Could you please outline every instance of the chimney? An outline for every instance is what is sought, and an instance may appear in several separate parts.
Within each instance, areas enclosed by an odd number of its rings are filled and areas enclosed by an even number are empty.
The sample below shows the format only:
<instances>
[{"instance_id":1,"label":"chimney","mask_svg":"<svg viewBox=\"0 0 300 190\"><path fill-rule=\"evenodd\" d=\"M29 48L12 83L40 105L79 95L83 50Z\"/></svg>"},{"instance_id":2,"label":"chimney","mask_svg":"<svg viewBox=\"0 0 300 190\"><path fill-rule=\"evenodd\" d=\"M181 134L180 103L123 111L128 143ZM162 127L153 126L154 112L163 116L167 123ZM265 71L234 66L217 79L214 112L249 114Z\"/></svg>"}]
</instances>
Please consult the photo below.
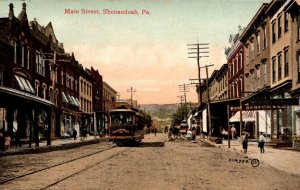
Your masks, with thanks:
<instances>
[{"instance_id":1,"label":"chimney","mask_svg":"<svg viewBox=\"0 0 300 190\"><path fill-rule=\"evenodd\" d=\"M12 3L10 3L9 6L9 20L12 20L14 16L14 10L13 9L14 7Z\"/></svg>"}]
</instances>

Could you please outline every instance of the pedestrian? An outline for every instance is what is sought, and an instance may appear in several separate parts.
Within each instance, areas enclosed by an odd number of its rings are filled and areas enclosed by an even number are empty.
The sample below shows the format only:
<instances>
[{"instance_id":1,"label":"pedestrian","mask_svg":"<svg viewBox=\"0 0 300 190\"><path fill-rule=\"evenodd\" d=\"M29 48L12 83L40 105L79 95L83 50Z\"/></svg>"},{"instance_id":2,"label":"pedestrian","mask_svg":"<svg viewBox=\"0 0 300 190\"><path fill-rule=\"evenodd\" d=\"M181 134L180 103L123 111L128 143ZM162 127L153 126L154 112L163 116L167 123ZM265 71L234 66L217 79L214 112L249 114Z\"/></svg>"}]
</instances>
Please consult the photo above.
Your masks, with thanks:
<instances>
[{"instance_id":1,"label":"pedestrian","mask_svg":"<svg viewBox=\"0 0 300 190\"><path fill-rule=\"evenodd\" d=\"M74 127L73 133L73 137L75 141L77 138L77 131Z\"/></svg>"},{"instance_id":2,"label":"pedestrian","mask_svg":"<svg viewBox=\"0 0 300 190\"><path fill-rule=\"evenodd\" d=\"M224 127L221 133L222 133L222 137L224 141L225 139L225 130Z\"/></svg>"},{"instance_id":3,"label":"pedestrian","mask_svg":"<svg viewBox=\"0 0 300 190\"><path fill-rule=\"evenodd\" d=\"M242 133L242 144L244 152L244 154L247 154L248 142L248 133L244 131Z\"/></svg>"},{"instance_id":4,"label":"pedestrian","mask_svg":"<svg viewBox=\"0 0 300 190\"><path fill-rule=\"evenodd\" d=\"M7 134L5 137L5 150L9 150L11 145L11 139Z\"/></svg>"},{"instance_id":5,"label":"pedestrian","mask_svg":"<svg viewBox=\"0 0 300 190\"><path fill-rule=\"evenodd\" d=\"M228 140L229 138L229 134L227 130L225 130L225 140Z\"/></svg>"},{"instance_id":6,"label":"pedestrian","mask_svg":"<svg viewBox=\"0 0 300 190\"><path fill-rule=\"evenodd\" d=\"M232 140L234 140L235 139L236 129L234 126L235 125L232 125L231 130Z\"/></svg>"},{"instance_id":7,"label":"pedestrian","mask_svg":"<svg viewBox=\"0 0 300 190\"><path fill-rule=\"evenodd\" d=\"M263 132L260 132L259 140L258 145L260 149L260 153L264 153L265 152L264 148L265 138L263 134Z\"/></svg>"},{"instance_id":8,"label":"pedestrian","mask_svg":"<svg viewBox=\"0 0 300 190\"><path fill-rule=\"evenodd\" d=\"M196 128L194 127L192 127L192 140L195 140L196 138Z\"/></svg>"},{"instance_id":9,"label":"pedestrian","mask_svg":"<svg viewBox=\"0 0 300 190\"><path fill-rule=\"evenodd\" d=\"M156 135L156 126L154 129L155 137Z\"/></svg>"}]
</instances>

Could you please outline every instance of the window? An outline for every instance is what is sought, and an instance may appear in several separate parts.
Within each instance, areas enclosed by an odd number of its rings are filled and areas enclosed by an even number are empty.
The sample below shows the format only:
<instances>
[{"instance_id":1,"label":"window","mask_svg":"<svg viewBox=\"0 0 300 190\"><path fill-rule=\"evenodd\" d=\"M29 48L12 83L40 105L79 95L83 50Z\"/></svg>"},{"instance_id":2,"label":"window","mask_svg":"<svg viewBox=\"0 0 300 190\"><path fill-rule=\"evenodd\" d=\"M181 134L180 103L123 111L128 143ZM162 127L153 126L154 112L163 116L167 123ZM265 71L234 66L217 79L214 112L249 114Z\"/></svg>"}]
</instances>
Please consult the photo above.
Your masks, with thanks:
<instances>
[{"instance_id":1,"label":"window","mask_svg":"<svg viewBox=\"0 0 300 190\"><path fill-rule=\"evenodd\" d=\"M37 81L35 81L35 84L36 96L39 96L39 82Z\"/></svg>"},{"instance_id":2,"label":"window","mask_svg":"<svg viewBox=\"0 0 300 190\"><path fill-rule=\"evenodd\" d=\"M43 98L46 99L46 91L47 87L46 84L43 84L42 87Z\"/></svg>"},{"instance_id":3,"label":"window","mask_svg":"<svg viewBox=\"0 0 300 190\"><path fill-rule=\"evenodd\" d=\"M287 48L284 52L284 75L285 77L289 76L289 69L288 54L288 50Z\"/></svg>"},{"instance_id":4,"label":"window","mask_svg":"<svg viewBox=\"0 0 300 190\"><path fill-rule=\"evenodd\" d=\"M275 70L276 66L276 61L275 56L272 60L272 82L275 83L276 81L276 68Z\"/></svg>"},{"instance_id":5,"label":"window","mask_svg":"<svg viewBox=\"0 0 300 190\"><path fill-rule=\"evenodd\" d=\"M276 35L275 26L275 22L273 22L272 25L272 42L275 43L276 41Z\"/></svg>"},{"instance_id":6,"label":"window","mask_svg":"<svg viewBox=\"0 0 300 190\"><path fill-rule=\"evenodd\" d=\"M25 56L25 49L23 45L21 45L21 57L22 55L21 60L21 66L24 67L25 63L24 64Z\"/></svg>"},{"instance_id":7,"label":"window","mask_svg":"<svg viewBox=\"0 0 300 190\"><path fill-rule=\"evenodd\" d=\"M278 38L281 38L281 16L279 16L278 19Z\"/></svg>"},{"instance_id":8,"label":"window","mask_svg":"<svg viewBox=\"0 0 300 190\"><path fill-rule=\"evenodd\" d=\"M243 66L243 55L241 51L240 56L240 67L242 70Z\"/></svg>"},{"instance_id":9,"label":"window","mask_svg":"<svg viewBox=\"0 0 300 190\"><path fill-rule=\"evenodd\" d=\"M30 67L30 52L28 48L27 51L27 63L26 67L29 71Z\"/></svg>"},{"instance_id":10,"label":"window","mask_svg":"<svg viewBox=\"0 0 300 190\"><path fill-rule=\"evenodd\" d=\"M288 30L288 12L285 12L284 17L284 31L287 32Z\"/></svg>"},{"instance_id":11,"label":"window","mask_svg":"<svg viewBox=\"0 0 300 190\"><path fill-rule=\"evenodd\" d=\"M278 80L281 80L282 76L282 61L281 60L282 56L280 53L278 56Z\"/></svg>"},{"instance_id":12,"label":"window","mask_svg":"<svg viewBox=\"0 0 300 190\"><path fill-rule=\"evenodd\" d=\"M297 58L298 72L298 83L300 83L300 52L298 52L297 54Z\"/></svg>"},{"instance_id":13,"label":"window","mask_svg":"<svg viewBox=\"0 0 300 190\"><path fill-rule=\"evenodd\" d=\"M259 55L260 52L260 34L258 32L257 37L257 51Z\"/></svg>"},{"instance_id":14,"label":"window","mask_svg":"<svg viewBox=\"0 0 300 190\"><path fill-rule=\"evenodd\" d=\"M257 72L256 74L257 78L257 88L259 88L260 84L260 67L257 67L256 73Z\"/></svg>"},{"instance_id":15,"label":"window","mask_svg":"<svg viewBox=\"0 0 300 190\"><path fill-rule=\"evenodd\" d=\"M86 82L84 80L84 94L86 94Z\"/></svg>"},{"instance_id":16,"label":"window","mask_svg":"<svg viewBox=\"0 0 300 190\"><path fill-rule=\"evenodd\" d=\"M16 65L17 61L17 44L18 43L14 42L14 62Z\"/></svg>"},{"instance_id":17,"label":"window","mask_svg":"<svg viewBox=\"0 0 300 190\"><path fill-rule=\"evenodd\" d=\"M83 80L80 81L81 85L81 92L83 92Z\"/></svg>"},{"instance_id":18,"label":"window","mask_svg":"<svg viewBox=\"0 0 300 190\"><path fill-rule=\"evenodd\" d=\"M75 86L74 87L75 91L78 91L78 82L75 78Z\"/></svg>"},{"instance_id":19,"label":"window","mask_svg":"<svg viewBox=\"0 0 300 190\"><path fill-rule=\"evenodd\" d=\"M251 46L251 57L253 61L254 58L254 43L252 41Z\"/></svg>"},{"instance_id":20,"label":"window","mask_svg":"<svg viewBox=\"0 0 300 190\"><path fill-rule=\"evenodd\" d=\"M300 13L297 18L297 30L298 38L298 42L300 39Z\"/></svg>"},{"instance_id":21,"label":"window","mask_svg":"<svg viewBox=\"0 0 300 190\"><path fill-rule=\"evenodd\" d=\"M267 48L267 30L265 26L263 29L264 36L263 43L264 48Z\"/></svg>"},{"instance_id":22,"label":"window","mask_svg":"<svg viewBox=\"0 0 300 190\"><path fill-rule=\"evenodd\" d=\"M263 66L264 79L264 83L266 86L267 82L267 63L265 62L264 61Z\"/></svg>"},{"instance_id":23,"label":"window","mask_svg":"<svg viewBox=\"0 0 300 190\"><path fill-rule=\"evenodd\" d=\"M45 63L43 59L43 58L39 52L36 52L35 57L36 62L35 60L36 68L35 70L37 72L35 73L45 76Z\"/></svg>"}]
</instances>

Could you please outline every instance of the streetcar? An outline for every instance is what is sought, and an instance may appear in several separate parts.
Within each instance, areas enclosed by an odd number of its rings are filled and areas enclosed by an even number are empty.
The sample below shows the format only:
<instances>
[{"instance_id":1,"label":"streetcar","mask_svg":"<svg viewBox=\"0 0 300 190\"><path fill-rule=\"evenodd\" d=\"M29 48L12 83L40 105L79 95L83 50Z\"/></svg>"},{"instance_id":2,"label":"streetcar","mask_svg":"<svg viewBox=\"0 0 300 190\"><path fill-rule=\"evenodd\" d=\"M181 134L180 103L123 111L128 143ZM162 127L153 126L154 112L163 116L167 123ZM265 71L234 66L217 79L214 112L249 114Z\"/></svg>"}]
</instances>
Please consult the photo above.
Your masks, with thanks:
<instances>
[{"instance_id":1,"label":"streetcar","mask_svg":"<svg viewBox=\"0 0 300 190\"><path fill-rule=\"evenodd\" d=\"M121 108L118 109L110 110L109 115L109 137L108 135L109 140L114 142L115 143L120 146L126 143L137 143L141 142L144 137L144 116L136 110Z\"/></svg>"}]
</instances>

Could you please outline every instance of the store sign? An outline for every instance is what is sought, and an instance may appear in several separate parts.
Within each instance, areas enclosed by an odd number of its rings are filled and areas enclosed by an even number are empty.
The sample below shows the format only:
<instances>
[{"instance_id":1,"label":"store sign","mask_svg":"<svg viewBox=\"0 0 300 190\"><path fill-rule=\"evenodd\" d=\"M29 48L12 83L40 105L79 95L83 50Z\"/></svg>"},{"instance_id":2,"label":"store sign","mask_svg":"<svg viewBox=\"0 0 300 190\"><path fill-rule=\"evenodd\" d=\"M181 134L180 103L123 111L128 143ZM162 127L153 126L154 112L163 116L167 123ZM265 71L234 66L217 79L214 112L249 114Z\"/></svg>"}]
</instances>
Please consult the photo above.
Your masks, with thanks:
<instances>
[{"instance_id":1,"label":"store sign","mask_svg":"<svg viewBox=\"0 0 300 190\"><path fill-rule=\"evenodd\" d=\"M246 105L248 106L244 106L243 105L242 110L272 110L283 109L284 107L285 106L273 105L268 105L256 106L252 106ZM234 112L236 111L240 111L240 107L236 106L237 107L230 107L230 111Z\"/></svg>"},{"instance_id":2,"label":"store sign","mask_svg":"<svg viewBox=\"0 0 300 190\"><path fill-rule=\"evenodd\" d=\"M283 98L281 99L258 99L250 100L249 102L249 106L284 106L299 105L299 99L297 98Z\"/></svg>"}]
</instances>

